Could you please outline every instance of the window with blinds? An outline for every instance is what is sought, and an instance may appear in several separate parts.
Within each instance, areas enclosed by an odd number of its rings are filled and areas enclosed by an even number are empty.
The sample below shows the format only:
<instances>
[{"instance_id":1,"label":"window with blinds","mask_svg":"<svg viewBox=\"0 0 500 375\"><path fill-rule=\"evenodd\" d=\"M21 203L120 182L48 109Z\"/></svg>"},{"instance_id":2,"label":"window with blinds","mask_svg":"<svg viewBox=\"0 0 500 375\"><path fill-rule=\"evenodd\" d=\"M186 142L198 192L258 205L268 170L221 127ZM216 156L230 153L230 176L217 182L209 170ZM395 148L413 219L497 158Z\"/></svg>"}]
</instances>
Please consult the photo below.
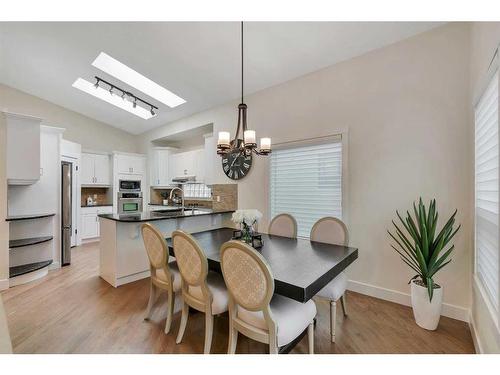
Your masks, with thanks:
<instances>
[{"instance_id":1,"label":"window with blinds","mask_svg":"<svg viewBox=\"0 0 500 375\"><path fill-rule=\"evenodd\" d=\"M499 303L499 117L498 72L497 72L480 99L475 108L475 236L476 275L488 296L492 305L498 313Z\"/></svg>"},{"instance_id":2,"label":"window with blinds","mask_svg":"<svg viewBox=\"0 0 500 375\"><path fill-rule=\"evenodd\" d=\"M270 168L270 209L271 217L281 213L288 213L294 216L297 221L299 237L309 237L312 226L318 219L327 216L342 218L342 144L340 139L324 144L312 145L275 150L271 153Z\"/></svg>"}]
</instances>

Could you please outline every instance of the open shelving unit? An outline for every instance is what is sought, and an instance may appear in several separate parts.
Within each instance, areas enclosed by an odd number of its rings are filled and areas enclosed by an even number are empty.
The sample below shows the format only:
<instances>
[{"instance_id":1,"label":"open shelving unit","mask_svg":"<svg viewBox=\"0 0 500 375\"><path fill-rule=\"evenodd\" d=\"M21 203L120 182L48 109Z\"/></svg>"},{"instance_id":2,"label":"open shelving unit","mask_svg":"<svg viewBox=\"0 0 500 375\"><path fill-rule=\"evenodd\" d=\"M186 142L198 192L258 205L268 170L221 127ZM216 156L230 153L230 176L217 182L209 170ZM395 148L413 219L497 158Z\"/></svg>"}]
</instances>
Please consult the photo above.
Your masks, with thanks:
<instances>
[{"instance_id":1,"label":"open shelving unit","mask_svg":"<svg viewBox=\"0 0 500 375\"><path fill-rule=\"evenodd\" d=\"M53 239L53 236L42 236L40 237L35 237L27 238L12 240L9 241L9 249L13 249L28 246L34 245L42 243L47 242Z\"/></svg>"},{"instance_id":2,"label":"open shelving unit","mask_svg":"<svg viewBox=\"0 0 500 375\"><path fill-rule=\"evenodd\" d=\"M9 267L9 274L10 286L20 285L40 278L47 275L49 266L53 263L53 259L44 259L40 260L40 252L43 249L38 246L53 240L53 233L45 233L45 235L41 235L25 237L14 239L9 239L9 247L12 265L12 258L18 251L25 251L28 253L20 254L23 261L19 262L19 257L17 264ZM54 217L55 213L45 213L41 214L23 215L10 216L5 219L13 225L16 221L20 223L14 225L28 225L31 221ZM33 249L21 250L21 248L27 248L30 247ZM26 232L26 226L24 231ZM32 260L26 260L30 258Z\"/></svg>"}]
</instances>

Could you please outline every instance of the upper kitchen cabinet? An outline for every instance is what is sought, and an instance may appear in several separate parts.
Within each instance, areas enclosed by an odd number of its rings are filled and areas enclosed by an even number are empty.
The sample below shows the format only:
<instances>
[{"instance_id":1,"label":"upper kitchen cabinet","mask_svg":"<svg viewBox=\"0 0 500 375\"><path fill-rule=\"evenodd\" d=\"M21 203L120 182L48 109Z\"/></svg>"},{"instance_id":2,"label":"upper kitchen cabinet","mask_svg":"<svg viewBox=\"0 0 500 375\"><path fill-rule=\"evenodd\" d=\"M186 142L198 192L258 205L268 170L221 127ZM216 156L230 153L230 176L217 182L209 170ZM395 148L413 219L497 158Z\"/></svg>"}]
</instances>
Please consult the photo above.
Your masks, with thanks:
<instances>
[{"instance_id":1,"label":"upper kitchen cabinet","mask_svg":"<svg viewBox=\"0 0 500 375\"><path fill-rule=\"evenodd\" d=\"M40 152L40 125L42 120L35 117L24 115L8 113L3 112L6 121L7 167L7 181L9 185L29 185L33 184L39 180L41 175Z\"/></svg>"},{"instance_id":2,"label":"upper kitchen cabinet","mask_svg":"<svg viewBox=\"0 0 500 375\"><path fill-rule=\"evenodd\" d=\"M123 174L144 175L145 171L146 160L145 155L137 154L114 153L116 170L118 174Z\"/></svg>"},{"instance_id":3,"label":"upper kitchen cabinet","mask_svg":"<svg viewBox=\"0 0 500 375\"><path fill-rule=\"evenodd\" d=\"M111 186L110 159L108 154L88 153L82 153L81 172L81 184L88 186Z\"/></svg>"},{"instance_id":4,"label":"upper kitchen cabinet","mask_svg":"<svg viewBox=\"0 0 500 375\"><path fill-rule=\"evenodd\" d=\"M205 154L204 149L197 149L199 150L194 150L177 153L171 155L171 159L170 166L172 170L172 174L171 175L172 179L180 180L186 178L195 179L196 182L204 182L204 158Z\"/></svg>"},{"instance_id":5,"label":"upper kitchen cabinet","mask_svg":"<svg viewBox=\"0 0 500 375\"><path fill-rule=\"evenodd\" d=\"M152 159L150 163L150 183L151 187L157 188L166 187L171 185L171 173L172 175L171 166L171 158L175 149L168 147L155 147L152 151Z\"/></svg>"}]
</instances>

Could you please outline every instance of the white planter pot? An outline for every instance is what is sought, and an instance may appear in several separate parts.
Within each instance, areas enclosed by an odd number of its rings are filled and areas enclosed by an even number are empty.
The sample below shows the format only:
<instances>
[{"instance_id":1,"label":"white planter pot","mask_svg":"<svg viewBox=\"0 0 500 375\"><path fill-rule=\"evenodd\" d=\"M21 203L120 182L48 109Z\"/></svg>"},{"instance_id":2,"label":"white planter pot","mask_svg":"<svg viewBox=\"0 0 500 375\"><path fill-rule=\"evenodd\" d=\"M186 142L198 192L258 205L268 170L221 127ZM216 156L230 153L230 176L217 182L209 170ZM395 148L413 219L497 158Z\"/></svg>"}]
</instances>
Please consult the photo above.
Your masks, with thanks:
<instances>
[{"instance_id":1,"label":"white planter pot","mask_svg":"<svg viewBox=\"0 0 500 375\"><path fill-rule=\"evenodd\" d=\"M411 299L414 316L416 323L421 327L430 330L435 330L438 325L441 313L442 305L443 291L442 287L433 290L433 294L432 303L429 299L427 288L419 285L413 280L411 283Z\"/></svg>"}]
</instances>

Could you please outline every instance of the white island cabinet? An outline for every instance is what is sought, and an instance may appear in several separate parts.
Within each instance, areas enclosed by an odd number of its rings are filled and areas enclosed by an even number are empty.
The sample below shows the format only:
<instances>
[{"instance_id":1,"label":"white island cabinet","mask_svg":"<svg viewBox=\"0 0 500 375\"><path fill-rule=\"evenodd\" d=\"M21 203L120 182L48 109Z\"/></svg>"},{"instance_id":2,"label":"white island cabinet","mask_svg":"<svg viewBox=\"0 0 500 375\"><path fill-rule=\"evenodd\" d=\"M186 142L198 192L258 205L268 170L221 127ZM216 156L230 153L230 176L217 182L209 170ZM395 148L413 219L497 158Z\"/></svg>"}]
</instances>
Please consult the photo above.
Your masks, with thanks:
<instances>
[{"instance_id":1,"label":"white island cabinet","mask_svg":"<svg viewBox=\"0 0 500 375\"><path fill-rule=\"evenodd\" d=\"M179 213L177 217L169 216L161 216L154 212L146 211L138 215L99 215L100 219L100 276L106 281L115 287L141 279L150 277L150 267L141 232L141 226L145 223L149 222L160 230L165 238L170 237L172 232L177 229L181 229L190 233L219 228L231 225L231 212L215 212L199 210L188 210Z\"/></svg>"}]
</instances>

